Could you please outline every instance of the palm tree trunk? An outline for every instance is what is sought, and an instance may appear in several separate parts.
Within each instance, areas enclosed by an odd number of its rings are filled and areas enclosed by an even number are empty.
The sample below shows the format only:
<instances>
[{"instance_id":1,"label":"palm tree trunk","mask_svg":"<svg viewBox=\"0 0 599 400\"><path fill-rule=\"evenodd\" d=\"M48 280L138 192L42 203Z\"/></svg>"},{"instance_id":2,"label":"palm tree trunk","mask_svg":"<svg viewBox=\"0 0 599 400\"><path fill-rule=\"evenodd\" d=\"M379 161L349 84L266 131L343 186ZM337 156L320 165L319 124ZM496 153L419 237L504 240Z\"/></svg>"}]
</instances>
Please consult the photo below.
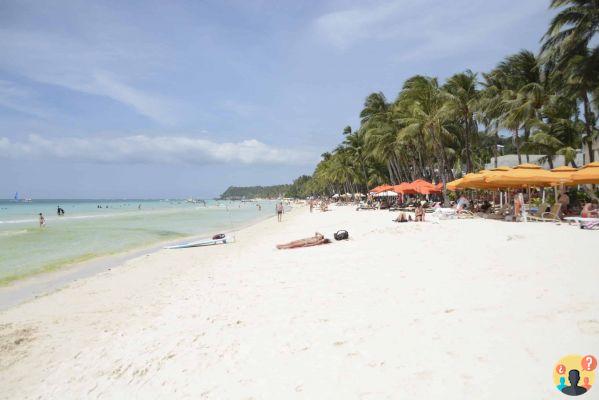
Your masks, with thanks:
<instances>
[{"instance_id":1,"label":"palm tree trunk","mask_svg":"<svg viewBox=\"0 0 599 400\"><path fill-rule=\"evenodd\" d=\"M495 137L494 156L494 167L497 168L498 166L498 155L499 137L498 130L496 127L495 132Z\"/></svg>"},{"instance_id":2,"label":"palm tree trunk","mask_svg":"<svg viewBox=\"0 0 599 400\"><path fill-rule=\"evenodd\" d=\"M529 139L530 133L530 129L526 127L524 130L524 143L527 143ZM527 151L525 154L526 158L526 162L528 163L530 162L529 157L529 155Z\"/></svg>"},{"instance_id":3,"label":"palm tree trunk","mask_svg":"<svg viewBox=\"0 0 599 400\"><path fill-rule=\"evenodd\" d=\"M387 161L387 166L389 177L389 181L392 182L393 180L393 172L391 166L390 160Z\"/></svg>"},{"instance_id":4,"label":"palm tree trunk","mask_svg":"<svg viewBox=\"0 0 599 400\"><path fill-rule=\"evenodd\" d=\"M591 110L590 103L587 92L585 90L583 97L584 108L585 122L585 130L586 132L585 141L587 145L589 157L589 163L594 161L594 153L592 147L593 142L592 127L593 123L594 123Z\"/></svg>"},{"instance_id":5,"label":"palm tree trunk","mask_svg":"<svg viewBox=\"0 0 599 400\"><path fill-rule=\"evenodd\" d=\"M548 155L547 159L548 163L550 169L553 169L554 168L553 157L555 156L551 155Z\"/></svg>"},{"instance_id":6,"label":"palm tree trunk","mask_svg":"<svg viewBox=\"0 0 599 400\"><path fill-rule=\"evenodd\" d=\"M517 128L513 130L513 136L512 134L513 139L514 147L515 145L518 160L518 164L522 164L522 160L520 150L520 141L518 129Z\"/></svg>"},{"instance_id":7,"label":"palm tree trunk","mask_svg":"<svg viewBox=\"0 0 599 400\"><path fill-rule=\"evenodd\" d=\"M447 178L446 174L448 161L442 144L436 134L435 130L431 127L429 131L437 149L440 154L439 158L441 162L440 174L443 185L442 186L442 193L444 201L444 205L449 205L447 194L446 184L447 182Z\"/></svg>"},{"instance_id":8,"label":"palm tree trunk","mask_svg":"<svg viewBox=\"0 0 599 400\"><path fill-rule=\"evenodd\" d=\"M470 121L469 114L468 114L464 117L466 117L465 128L465 137L464 137L466 156L466 169L468 173L472 172L472 164L470 148L470 143L469 136L471 127L470 126Z\"/></svg>"}]
</instances>

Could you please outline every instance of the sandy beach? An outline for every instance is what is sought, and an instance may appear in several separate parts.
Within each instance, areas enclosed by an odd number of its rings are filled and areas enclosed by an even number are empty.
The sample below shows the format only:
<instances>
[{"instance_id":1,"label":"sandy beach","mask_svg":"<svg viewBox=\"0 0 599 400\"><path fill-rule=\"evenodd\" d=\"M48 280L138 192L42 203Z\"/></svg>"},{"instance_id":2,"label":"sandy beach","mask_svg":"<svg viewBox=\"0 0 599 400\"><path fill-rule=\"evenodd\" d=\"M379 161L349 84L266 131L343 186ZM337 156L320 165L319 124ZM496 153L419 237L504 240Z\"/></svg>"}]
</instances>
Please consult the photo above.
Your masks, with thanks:
<instances>
[{"instance_id":1,"label":"sandy beach","mask_svg":"<svg viewBox=\"0 0 599 400\"><path fill-rule=\"evenodd\" d=\"M281 224L272 218L241 230L234 244L182 250L162 250L133 259L120 266L71 283L62 289L0 312L0 397L4 399L158 398L205 399L394 399L401 398L454 399L560 398L551 378L555 361L567 354L599 353L599 264L595 255L598 233L550 223L510 223L477 219L398 224L391 222L395 214L384 211L356 211L351 207L332 207L332 211L311 213L301 206L286 214ZM331 238L336 230L348 229L351 240L310 248L276 251L276 244L312 235L316 230Z\"/></svg>"}]
</instances>

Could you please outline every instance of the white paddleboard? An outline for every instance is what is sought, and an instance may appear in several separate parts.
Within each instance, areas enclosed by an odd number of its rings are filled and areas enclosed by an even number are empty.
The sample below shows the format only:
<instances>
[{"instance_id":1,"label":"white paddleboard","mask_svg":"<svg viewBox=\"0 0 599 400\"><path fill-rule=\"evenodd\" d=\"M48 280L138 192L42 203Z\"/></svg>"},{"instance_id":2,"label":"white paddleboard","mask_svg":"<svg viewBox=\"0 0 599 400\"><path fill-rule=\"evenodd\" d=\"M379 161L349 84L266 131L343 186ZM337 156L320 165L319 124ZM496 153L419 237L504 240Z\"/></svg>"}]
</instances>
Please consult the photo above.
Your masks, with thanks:
<instances>
[{"instance_id":1,"label":"white paddleboard","mask_svg":"<svg viewBox=\"0 0 599 400\"><path fill-rule=\"evenodd\" d=\"M191 242L175 245L165 247L165 249L178 249L195 247L210 246L210 245L223 244L234 242L234 237L229 235L225 235L225 237L220 239L214 239L210 238L202 239L197 241Z\"/></svg>"}]
</instances>

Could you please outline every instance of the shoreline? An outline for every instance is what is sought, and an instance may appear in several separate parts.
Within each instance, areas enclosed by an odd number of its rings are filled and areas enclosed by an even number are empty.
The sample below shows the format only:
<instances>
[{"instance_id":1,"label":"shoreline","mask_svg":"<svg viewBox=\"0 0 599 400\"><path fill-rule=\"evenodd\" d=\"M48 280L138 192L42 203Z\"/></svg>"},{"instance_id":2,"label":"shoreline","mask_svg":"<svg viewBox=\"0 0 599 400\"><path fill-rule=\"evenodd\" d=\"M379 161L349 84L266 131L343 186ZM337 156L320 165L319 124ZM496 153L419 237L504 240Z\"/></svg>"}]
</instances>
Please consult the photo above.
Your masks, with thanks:
<instances>
[{"instance_id":1,"label":"shoreline","mask_svg":"<svg viewBox=\"0 0 599 400\"><path fill-rule=\"evenodd\" d=\"M5 279L0 280L0 311L6 310L35 298L50 294L73 282L93 276L101 272L117 268L134 259L160 251L166 246L173 245L185 241L201 240L208 232L198 234L181 236L177 238L165 240L112 253L96 255L82 261L66 262L57 267L29 272L14 278L10 276ZM223 234L237 232L277 216L271 215L255 219L239 225L234 230L229 229L223 230Z\"/></svg>"},{"instance_id":2,"label":"shoreline","mask_svg":"<svg viewBox=\"0 0 599 400\"><path fill-rule=\"evenodd\" d=\"M330 212L310 212L302 206L284 215L282 224L272 217L237 232L235 244L156 252L127 261L119 267L66 285L63 289L0 312L0 374L5 398L120 398L293 399L316 398L377 399L404 397L458 400L476 395L483 400L506 398L553 398L556 392L551 375L557 361L566 354L592 354L599 337L599 293L595 288L599 272L585 252L573 252L568 242L586 249L596 243L596 233L563 224L517 223L479 219L397 224L389 211L356 212L352 207L332 207ZM277 250L275 245L322 232L328 239L339 229L347 229L351 239L308 248Z\"/></svg>"}]
</instances>

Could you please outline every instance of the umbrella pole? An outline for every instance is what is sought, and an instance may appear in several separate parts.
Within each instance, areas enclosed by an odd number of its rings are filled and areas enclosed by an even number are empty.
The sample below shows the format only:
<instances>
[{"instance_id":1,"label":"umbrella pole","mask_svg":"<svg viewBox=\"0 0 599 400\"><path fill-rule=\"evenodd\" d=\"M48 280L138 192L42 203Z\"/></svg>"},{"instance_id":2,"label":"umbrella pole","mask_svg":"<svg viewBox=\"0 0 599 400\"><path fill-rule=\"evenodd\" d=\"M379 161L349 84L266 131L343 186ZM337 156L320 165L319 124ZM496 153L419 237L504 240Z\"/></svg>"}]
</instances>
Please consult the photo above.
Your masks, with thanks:
<instances>
[{"instance_id":1,"label":"umbrella pole","mask_svg":"<svg viewBox=\"0 0 599 400\"><path fill-rule=\"evenodd\" d=\"M542 190L542 203L545 203L545 187L543 187Z\"/></svg>"},{"instance_id":2,"label":"umbrella pole","mask_svg":"<svg viewBox=\"0 0 599 400\"><path fill-rule=\"evenodd\" d=\"M527 222L527 212L525 209L524 205L522 205L522 209L521 211L522 217L525 223ZM530 210L531 198L531 187L529 186L527 187L528 201L528 207Z\"/></svg>"}]
</instances>

